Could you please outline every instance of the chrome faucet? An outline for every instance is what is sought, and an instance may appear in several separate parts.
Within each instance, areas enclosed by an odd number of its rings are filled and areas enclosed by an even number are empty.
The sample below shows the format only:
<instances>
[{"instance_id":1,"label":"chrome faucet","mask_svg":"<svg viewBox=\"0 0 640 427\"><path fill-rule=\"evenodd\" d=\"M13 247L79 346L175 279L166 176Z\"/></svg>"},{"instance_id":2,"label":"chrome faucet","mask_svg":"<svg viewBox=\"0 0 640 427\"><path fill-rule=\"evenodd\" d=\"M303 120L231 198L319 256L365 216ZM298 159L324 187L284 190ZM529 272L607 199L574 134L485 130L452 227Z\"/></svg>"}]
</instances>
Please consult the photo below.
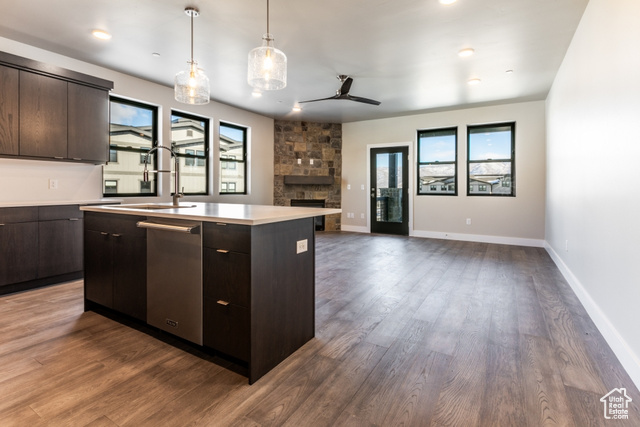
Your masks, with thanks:
<instances>
[{"instance_id":1,"label":"chrome faucet","mask_svg":"<svg viewBox=\"0 0 640 427\"><path fill-rule=\"evenodd\" d=\"M174 170L175 168L174 185L174 193L172 197L173 202L173 206L179 206L179 198L183 198L183 194L178 191L179 187L180 178L179 177L179 159L175 152L171 149L160 145L156 145L156 146L150 149L145 156L144 162L143 181L148 183L149 179L149 172L162 173L171 173L171 170L162 170L148 171L147 168L149 156L151 154L155 151L159 149L164 149L170 152L171 156L173 156L175 163ZM182 190L184 193L184 188Z\"/></svg>"}]
</instances>

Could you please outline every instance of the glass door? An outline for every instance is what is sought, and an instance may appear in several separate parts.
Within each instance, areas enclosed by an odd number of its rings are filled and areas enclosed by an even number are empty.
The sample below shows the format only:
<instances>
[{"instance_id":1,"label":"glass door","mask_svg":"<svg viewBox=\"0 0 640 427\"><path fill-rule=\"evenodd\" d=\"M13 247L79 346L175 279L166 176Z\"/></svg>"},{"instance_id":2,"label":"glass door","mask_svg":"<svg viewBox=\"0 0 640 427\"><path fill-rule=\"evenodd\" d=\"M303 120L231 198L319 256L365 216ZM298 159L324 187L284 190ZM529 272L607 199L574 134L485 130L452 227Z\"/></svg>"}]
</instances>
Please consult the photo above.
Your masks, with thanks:
<instances>
[{"instance_id":1,"label":"glass door","mask_svg":"<svg viewBox=\"0 0 640 427\"><path fill-rule=\"evenodd\" d=\"M408 235L408 147L387 147L371 149L370 154L370 186L371 208L370 216L371 220L371 232L391 234Z\"/></svg>"}]
</instances>

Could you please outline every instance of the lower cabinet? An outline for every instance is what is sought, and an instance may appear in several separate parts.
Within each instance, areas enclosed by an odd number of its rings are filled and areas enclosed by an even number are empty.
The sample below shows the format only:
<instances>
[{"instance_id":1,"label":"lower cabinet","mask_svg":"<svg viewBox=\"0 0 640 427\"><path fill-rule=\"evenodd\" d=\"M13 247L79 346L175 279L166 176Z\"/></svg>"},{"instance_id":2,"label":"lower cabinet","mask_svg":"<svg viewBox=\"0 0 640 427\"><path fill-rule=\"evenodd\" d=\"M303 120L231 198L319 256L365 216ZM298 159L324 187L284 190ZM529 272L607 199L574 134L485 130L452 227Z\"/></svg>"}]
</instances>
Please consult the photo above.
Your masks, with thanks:
<instances>
[{"instance_id":1,"label":"lower cabinet","mask_svg":"<svg viewBox=\"0 0 640 427\"><path fill-rule=\"evenodd\" d=\"M38 224L38 207L17 207L0 209L0 291L6 286L37 279L38 267Z\"/></svg>"},{"instance_id":2,"label":"lower cabinet","mask_svg":"<svg viewBox=\"0 0 640 427\"><path fill-rule=\"evenodd\" d=\"M38 277L45 277L56 276L72 272L78 272L83 270L83 225L82 214L77 204L67 206L44 206L39 208L39 220L38 228L39 242L39 254Z\"/></svg>"},{"instance_id":3,"label":"lower cabinet","mask_svg":"<svg viewBox=\"0 0 640 427\"><path fill-rule=\"evenodd\" d=\"M83 263L82 213L77 205L60 205L58 206L36 206L0 208L0 294L19 291L82 277Z\"/></svg>"},{"instance_id":4,"label":"lower cabinet","mask_svg":"<svg viewBox=\"0 0 640 427\"><path fill-rule=\"evenodd\" d=\"M85 299L146 322L146 260L146 230L136 226L137 222L147 218L127 215L106 215L90 212L85 212L85 230L84 239L85 273Z\"/></svg>"}]
</instances>

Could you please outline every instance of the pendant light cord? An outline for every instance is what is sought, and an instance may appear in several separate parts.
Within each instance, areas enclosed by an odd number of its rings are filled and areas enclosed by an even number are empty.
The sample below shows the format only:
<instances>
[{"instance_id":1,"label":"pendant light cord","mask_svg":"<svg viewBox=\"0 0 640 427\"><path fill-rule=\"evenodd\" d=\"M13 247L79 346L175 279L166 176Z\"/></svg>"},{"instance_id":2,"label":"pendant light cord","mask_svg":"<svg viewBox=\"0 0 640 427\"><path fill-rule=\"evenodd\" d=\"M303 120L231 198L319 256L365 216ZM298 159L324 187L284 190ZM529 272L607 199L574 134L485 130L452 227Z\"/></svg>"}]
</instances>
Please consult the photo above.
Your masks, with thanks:
<instances>
[{"instance_id":1,"label":"pendant light cord","mask_svg":"<svg viewBox=\"0 0 640 427\"><path fill-rule=\"evenodd\" d=\"M194 58L193 51L193 26L194 12L193 10L190 14L191 22L191 61L192 65L194 61L193 56Z\"/></svg>"}]
</instances>

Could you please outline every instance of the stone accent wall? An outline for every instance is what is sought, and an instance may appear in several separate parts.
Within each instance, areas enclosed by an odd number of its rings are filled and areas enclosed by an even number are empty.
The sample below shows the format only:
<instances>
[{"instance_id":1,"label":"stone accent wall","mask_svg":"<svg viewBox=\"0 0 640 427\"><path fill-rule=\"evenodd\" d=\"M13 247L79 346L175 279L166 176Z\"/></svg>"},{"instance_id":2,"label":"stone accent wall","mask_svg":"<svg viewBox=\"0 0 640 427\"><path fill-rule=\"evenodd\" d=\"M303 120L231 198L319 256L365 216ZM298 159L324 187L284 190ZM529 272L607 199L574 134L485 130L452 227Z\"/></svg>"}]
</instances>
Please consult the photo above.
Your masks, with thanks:
<instances>
[{"instance_id":1,"label":"stone accent wall","mask_svg":"<svg viewBox=\"0 0 640 427\"><path fill-rule=\"evenodd\" d=\"M325 208L341 208L342 142L342 125L338 124L275 120L274 126L275 130L274 141L274 205L279 206L290 206L291 199L314 199L325 200ZM284 184L284 179L286 175L307 176L334 176L333 185L294 185ZM340 230L340 214L325 216L325 230Z\"/></svg>"}]
</instances>

